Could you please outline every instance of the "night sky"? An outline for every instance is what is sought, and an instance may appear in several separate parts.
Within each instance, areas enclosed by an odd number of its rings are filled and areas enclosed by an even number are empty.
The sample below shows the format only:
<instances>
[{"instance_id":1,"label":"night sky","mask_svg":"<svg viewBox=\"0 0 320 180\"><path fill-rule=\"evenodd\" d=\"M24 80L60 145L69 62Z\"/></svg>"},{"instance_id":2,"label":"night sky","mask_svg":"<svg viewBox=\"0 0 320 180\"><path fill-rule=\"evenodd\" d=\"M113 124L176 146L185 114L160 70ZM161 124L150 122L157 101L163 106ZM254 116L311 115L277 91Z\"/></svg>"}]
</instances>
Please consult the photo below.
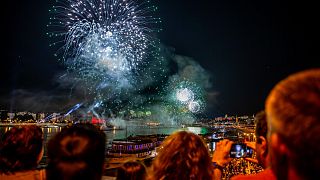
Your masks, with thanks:
<instances>
[{"instance_id":1,"label":"night sky","mask_svg":"<svg viewBox=\"0 0 320 180\"><path fill-rule=\"evenodd\" d=\"M255 113L263 108L265 99L268 93L276 83L290 74L307 68L320 67L319 53L320 33L319 23L320 13L315 3L297 3L290 1L275 2L250 0L246 1L232 0L228 1L220 0L197 1L193 0L156 0L159 10L159 15L162 19L161 29L163 29L159 34L159 38L164 45L173 49L175 54L192 58L202 66L211 76L212 87L209 92L214 95L209 97L206 111L209 116L218 116L226 114L235 115L247 115ZM0 108L5 109L15 109L18 102L12 103L13 92L19 92L19 101L37 101L37 98L32 99L32 94L41 94L44 98L40 102L46 102L48 107L52 104L58 104L64 95L68 95L69 91L56 92L58 85L54 80L59 73L64 71L64 67L56 60L53 49L49 47L50 39L46 36L49 17L48 11L55 1L43 0L33 0L31 1L10 1L1 5L2 57L0 63Z\"/></svg>"}]
</instances>

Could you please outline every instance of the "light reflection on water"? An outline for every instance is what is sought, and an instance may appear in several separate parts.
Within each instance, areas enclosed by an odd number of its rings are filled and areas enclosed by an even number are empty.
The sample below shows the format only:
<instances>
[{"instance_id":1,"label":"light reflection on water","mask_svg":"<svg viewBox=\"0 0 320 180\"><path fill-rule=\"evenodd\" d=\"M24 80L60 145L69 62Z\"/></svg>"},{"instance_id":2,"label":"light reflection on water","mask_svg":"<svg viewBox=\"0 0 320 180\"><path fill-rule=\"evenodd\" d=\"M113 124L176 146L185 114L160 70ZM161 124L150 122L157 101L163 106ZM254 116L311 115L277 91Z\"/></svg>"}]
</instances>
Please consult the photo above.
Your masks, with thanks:
<instances>
[{"instance_id":1,"label":"light reflection on water","mask_svg":"<svg viewBox=\"0 0 320 180\"><path fill-rule=\"evenodd\" d=\"M187 130L192 132L196 134L204 134L210 131L207 128L203 127L184 127L186 128L178 127L164 127L152 126L148 126L132 125L126 127L122 129L115 129L104 131L106 135L107 138L106 143L110 143L113 139L122 139L127 137L131 135L133 136L136 135L140 135L161 134L167 134L167 135L171 134L176 131L183 130ZM49 127L42 127L42 129L44 137L44 155L46 154L47 150L47 144L50 139L57 133L60 132L63 127L57 126L51 126ZM9 126L0 126L0 135L2 140L2 135L7 131L8 131L13 127ZM211 152L214 147L215 147L215 143L209 143L208 146ZM46 157L45 155L41 161L41 164L46 164Z\"/></svg>"}]
</instances>

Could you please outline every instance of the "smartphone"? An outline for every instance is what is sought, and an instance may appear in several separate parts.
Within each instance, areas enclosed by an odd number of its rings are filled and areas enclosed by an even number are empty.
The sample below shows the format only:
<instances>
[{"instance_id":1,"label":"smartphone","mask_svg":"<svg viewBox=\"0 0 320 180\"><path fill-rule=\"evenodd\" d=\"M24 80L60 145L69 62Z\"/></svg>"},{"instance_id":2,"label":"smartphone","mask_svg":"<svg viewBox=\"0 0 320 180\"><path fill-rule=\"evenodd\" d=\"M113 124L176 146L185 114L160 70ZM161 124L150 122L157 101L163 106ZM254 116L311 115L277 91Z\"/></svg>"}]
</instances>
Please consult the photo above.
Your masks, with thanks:
<instances>
[{"instance_id":1,"label":"smartphone","mask_svg":"<svg viewBox=\"0 0 320 180\"><path fill-rule=\"evenodd\" d=\"M230 157L233 158L237 158L252 157L253 153L253 149L247 146L245 145L247 144L241 143L233 143L230 152Z\"/></svg>"}]
</instances>

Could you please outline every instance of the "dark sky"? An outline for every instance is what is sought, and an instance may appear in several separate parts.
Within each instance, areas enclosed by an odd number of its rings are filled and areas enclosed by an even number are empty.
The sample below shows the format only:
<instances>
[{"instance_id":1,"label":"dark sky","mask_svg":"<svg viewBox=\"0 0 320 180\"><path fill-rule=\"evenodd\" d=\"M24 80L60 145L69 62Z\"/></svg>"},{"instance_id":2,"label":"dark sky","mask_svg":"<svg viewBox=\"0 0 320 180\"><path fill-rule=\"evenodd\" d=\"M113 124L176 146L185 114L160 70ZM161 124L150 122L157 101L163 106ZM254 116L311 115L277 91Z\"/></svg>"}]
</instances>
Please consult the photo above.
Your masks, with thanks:
<instances>
[{"instance_id":1,"label":"dark sky","mask_svg":"<svg viewBox=\"0 0 320 180\"><path fill-rule=\"evenodd\" d=\"M319 53L320 33L319 23L320 13L315 3L297 3L290 1L279 1L275 2L251 0L246 1L232 0L157 0L160 15L162 19L162 32L158 35L162 43L175 49L176 54L190 57L195 60L212 75L212 88L218 95L209 107L208 112L212 112L212 115L235 114L241 115L246 114L252 114L263 108L264 101L268 93L277 82L290 74L307 68L320 67ZM57 73L64 70L53 55L53 51L49 46L50 40L46 35L49 16L48 11L53 2L48 0L33 0L31 1L11 1L1 5L2 23L1 27L2 41L0 68L0 101L2 108L7 108L10 103L10 92L18 89L33 92L39 91L49 93L56 85L53 80Z\"/></svg>"}]
</instances>

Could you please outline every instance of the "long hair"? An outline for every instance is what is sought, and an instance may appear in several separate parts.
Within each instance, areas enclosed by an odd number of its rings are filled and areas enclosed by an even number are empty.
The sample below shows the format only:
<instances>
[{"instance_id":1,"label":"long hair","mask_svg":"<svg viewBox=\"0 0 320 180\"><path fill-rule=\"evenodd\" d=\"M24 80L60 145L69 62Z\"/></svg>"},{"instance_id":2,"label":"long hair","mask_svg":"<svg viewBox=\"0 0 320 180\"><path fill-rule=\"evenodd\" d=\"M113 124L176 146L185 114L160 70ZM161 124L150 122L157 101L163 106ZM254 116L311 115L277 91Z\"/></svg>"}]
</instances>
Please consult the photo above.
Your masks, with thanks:
<instances>
[{"instance_id":1,"label":"long hair","mask_svg":"<svg viewBox=\"0 0 320 180\"><path fill-rule=\"evenodd\" d=\"M0 146L0 173L10 173L23 170L28 170L35 169L38 164L41 151L42 153L43 143L43 133L40 127L33 125L26 125L24 126L16 126L11 129L5 133L2 139L2 143Z\"/></svg>"},{"instance_id":2,"label":"long hair","mask_svg":"<svg viewBox=\"0 0 320 180\"><path fill-rule=\"evenodd\" d=\"M153 162L151 166L150 173L150 178L153 180L188 179L213 179L213 174L211 160L208 149L206 145L202 139L197 135L191 132L183 131L178 131L167 137L161 145L160 147L161 149L158 155Z\"/></svg>"}]
</instances>

